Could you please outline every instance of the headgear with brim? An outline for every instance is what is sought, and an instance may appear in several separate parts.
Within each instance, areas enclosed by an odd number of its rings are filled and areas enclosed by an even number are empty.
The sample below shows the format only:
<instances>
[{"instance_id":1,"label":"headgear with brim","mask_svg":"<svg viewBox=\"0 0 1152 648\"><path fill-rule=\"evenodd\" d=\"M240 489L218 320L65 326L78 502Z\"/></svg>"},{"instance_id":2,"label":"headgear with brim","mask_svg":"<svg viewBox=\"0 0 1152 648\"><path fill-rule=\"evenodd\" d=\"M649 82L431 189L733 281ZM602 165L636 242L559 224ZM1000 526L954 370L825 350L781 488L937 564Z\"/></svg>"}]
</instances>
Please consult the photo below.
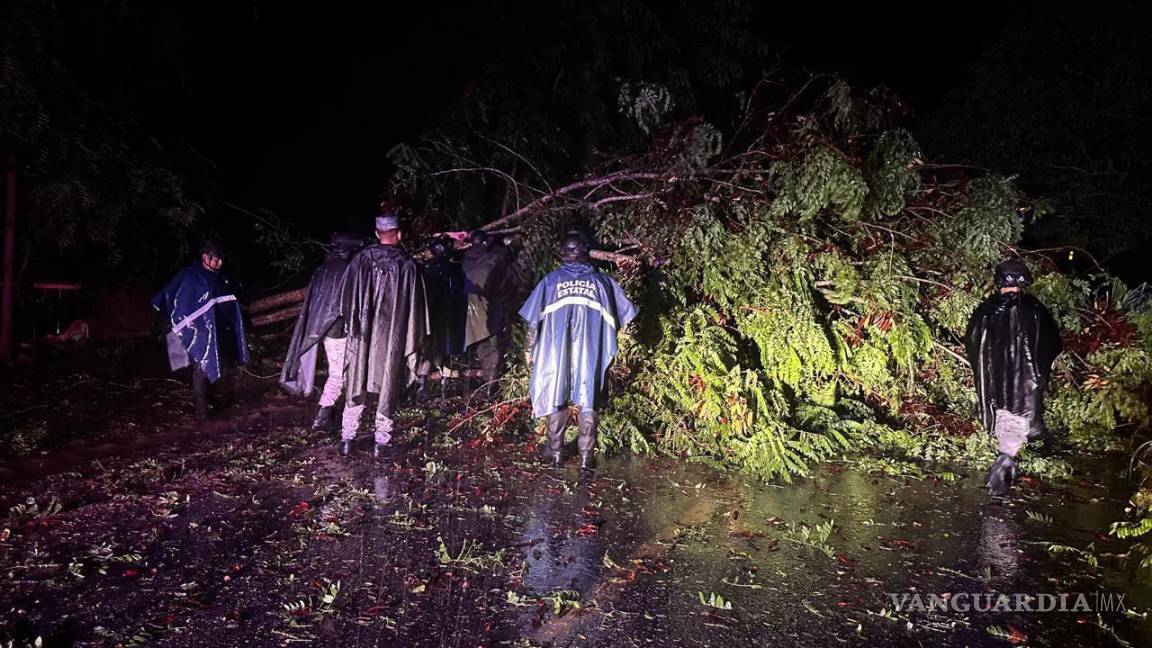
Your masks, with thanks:
<instances>
[{"instance_id":1,"label":"headgear with brim","mask_svg":"<svg viewBox=\"0 0 1152 648\"><path fill-rule=\"evenodd\" d=\"M995 283L998 288L1007 288L1012 287L1025 288L1033 283L1033 277L1027 266L1021 261L1017 259L1010 259L997 265L994 272Z\"/></svg>"},{"instance_id":2,"label":"headgear with brim","mask_svg":"<svg viewBox=\"0 0 1152 648\"><path fill-rule=\"evenodd\" d=\"M400 228L399 219L395 214L385 213L377 216L375 220L375 229L378 231L386 231L395 230Z\"/></svg>"},{"instance_id":3,"label":"headgear with brim","mask_svg":"<svg viewBox=\"0 0 1152 648\"><path fill-rule=\"evenodd\" d=\"M567 261L585 261L589 260L589 254L591 246L589 239L583 233L576 231L572 231L567 234L558 247L558 253L562 260Z\"/></svg>"},{"instance_id":4,"label":"headgear with brim","mask_svg":"<svg viewBox=\"0 0 1152 648\"><path fill-rule=\"evenodd\" d=\"M199 252L202 255L207 254L214 257L223 259L225 255L223 246L217 242L212 240L206 240L201 246Z\"/></svg>"}]
</instances>

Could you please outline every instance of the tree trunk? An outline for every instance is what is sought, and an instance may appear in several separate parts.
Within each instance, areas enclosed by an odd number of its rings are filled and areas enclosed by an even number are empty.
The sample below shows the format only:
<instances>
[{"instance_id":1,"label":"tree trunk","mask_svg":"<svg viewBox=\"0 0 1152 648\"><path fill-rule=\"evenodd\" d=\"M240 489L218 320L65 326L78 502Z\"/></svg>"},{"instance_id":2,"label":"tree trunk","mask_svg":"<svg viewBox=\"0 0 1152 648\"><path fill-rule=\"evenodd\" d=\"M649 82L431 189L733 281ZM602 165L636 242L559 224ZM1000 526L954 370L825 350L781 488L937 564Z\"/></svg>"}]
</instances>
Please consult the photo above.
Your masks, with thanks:
<instances>
[{"instance_id":1,"label":"tree trunk","mask_svg":"<svg viewBox=\"0 0 1152 648\"><path fill-rule=\"evenodd\" d=\"M295 304L303 301L307 288L299 289L285 292L258 299L253 302L250 308L250 312L254 314L266 312L290 304Z\"/></svg>"},{"instance_id":2,"label":"tree trunk","mask_svg":"<svg viewBox=\"0 0 1152 648\"><path fill-rule=\"evenodd\" d=\"M251 322L254 328L263 326L296 318L301 311L302 305L296 304L280 310L267 313L258 316L252 317Z\"/></svg>"}]
</instances>

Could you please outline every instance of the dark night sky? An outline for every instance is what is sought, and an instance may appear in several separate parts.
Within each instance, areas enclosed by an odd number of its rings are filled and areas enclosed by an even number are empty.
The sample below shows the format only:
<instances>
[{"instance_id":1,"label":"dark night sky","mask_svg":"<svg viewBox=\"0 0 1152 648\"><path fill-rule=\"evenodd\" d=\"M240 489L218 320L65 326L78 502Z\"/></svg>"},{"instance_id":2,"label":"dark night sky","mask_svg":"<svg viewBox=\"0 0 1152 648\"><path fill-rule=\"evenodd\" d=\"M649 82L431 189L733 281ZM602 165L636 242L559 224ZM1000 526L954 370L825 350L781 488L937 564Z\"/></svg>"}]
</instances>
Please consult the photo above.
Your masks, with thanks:
<instances>
[{"instance_id":1,"label":"dark night sky","mask_svg":"<svg viewBox=\"0 0 1152 648\"><path fill-rule=\"evenodd\" d=\"M269 207L317 233L369 217L389 172L384 152L434 123L440 106L462 89L475 62L461 47L471 26L443 5L412 3L404 9L338 9L282 3L207 2L193 10L135 4L123 23L107 30L88 30L83 11L101 11L99 4L65 10L67 57L92 87L109 88L121 84L136 87L129 99L145 129L169 144L173 153L192 148L213 160L224 197L249 207ZM787 65L840 73L859 86L886 82L904 96L918 112L930 109L946 91L959 83L981 46L1010 15L1004 6L1026 7L1035 3L1010 4L982 2L943 6L867 3L834 9L813 2L781 9L777 3L755 3L754 28Z\"/></svg>"}]
</instances>

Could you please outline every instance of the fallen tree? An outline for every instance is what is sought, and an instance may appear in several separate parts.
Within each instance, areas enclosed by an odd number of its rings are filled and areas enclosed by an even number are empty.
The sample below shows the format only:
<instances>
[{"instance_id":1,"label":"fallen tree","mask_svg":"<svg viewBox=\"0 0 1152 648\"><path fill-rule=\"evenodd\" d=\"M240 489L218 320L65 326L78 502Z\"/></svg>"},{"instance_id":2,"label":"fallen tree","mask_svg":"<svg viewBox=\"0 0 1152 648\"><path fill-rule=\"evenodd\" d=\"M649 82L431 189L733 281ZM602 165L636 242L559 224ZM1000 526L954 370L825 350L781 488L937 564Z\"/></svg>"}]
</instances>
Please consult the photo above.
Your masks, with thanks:
<instances>
[{"instance_id":1,"label":"fallen tree","mask_svg":"<svg viewBox=\"0 0 1152 648\"><path fill-rule=\"evenodd\" d=\"M582 177L562 183L543 176L532 164L506 147L457 146L439 137L394 153L407 189L430 197L464 194L479 182L503 182L508 211L484 225L488 229L518 227L526 245L518 266L525 287L554 265L553 244L570 226L592 230L642 311L613 370L615 399L602 421L604 445L656 449L731 466L767 477L806 473L809 464L869 445L924 459L989 453L987 436L977 430L971 377L959 342L968 316L990 289L991 266L1006 256L1024 256L1038 276L1034 290L1056 315L1067 340L1048 403L1049 424L1076 444L1101 448L1151 424L1152 308L1142 291L1130 291L1101 272L1081 277L1061 273L1055 260L1076 248L1031 252L1018 248L1027 221L1040 211L1009 179L973 169L925 163L911 134L892 125L894 100L880 93L854 94L840 81L817 77L782 93L783 83L765 81L753 92L738 130L727 138L699 118L664 126L645 152L609 159ZM525 369L517 366L507 380L524 381Z\"/></svg>"}]
</instances>

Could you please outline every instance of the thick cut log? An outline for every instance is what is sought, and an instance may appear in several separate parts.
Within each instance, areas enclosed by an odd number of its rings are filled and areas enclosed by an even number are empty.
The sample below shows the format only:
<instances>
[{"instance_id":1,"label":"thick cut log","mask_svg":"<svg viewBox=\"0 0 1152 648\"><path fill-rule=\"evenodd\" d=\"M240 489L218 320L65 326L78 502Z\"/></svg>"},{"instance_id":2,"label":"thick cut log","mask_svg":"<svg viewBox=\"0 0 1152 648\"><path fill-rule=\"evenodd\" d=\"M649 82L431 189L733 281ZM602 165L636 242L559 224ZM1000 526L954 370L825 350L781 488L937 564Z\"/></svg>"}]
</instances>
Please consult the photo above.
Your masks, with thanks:
<instances>
[{"instance_id":1,"label":"thick cut log","mask_svg":"<svg viewBox=\"0 0 1152 648\"><path fill-rule=\"evenodd\" d=\"M252 318L251 322L253 327L259 327L296 318L301 311L302 307L299 303L283 309L266 313Z\"/></svg>"},{"instance_id":2,"label":"thick cut log","mask_svg":"<svg viewBox=\"0 0 1152 648\"><path fill-rule=\"evenodd\" d=\"M250 312L254 314L267 312L280 307L290 304L296 304L303 301L306 292L306 288L299 289L285 292L258 299L253 302L250 308Z\"/></svg>"}]
</instances>

